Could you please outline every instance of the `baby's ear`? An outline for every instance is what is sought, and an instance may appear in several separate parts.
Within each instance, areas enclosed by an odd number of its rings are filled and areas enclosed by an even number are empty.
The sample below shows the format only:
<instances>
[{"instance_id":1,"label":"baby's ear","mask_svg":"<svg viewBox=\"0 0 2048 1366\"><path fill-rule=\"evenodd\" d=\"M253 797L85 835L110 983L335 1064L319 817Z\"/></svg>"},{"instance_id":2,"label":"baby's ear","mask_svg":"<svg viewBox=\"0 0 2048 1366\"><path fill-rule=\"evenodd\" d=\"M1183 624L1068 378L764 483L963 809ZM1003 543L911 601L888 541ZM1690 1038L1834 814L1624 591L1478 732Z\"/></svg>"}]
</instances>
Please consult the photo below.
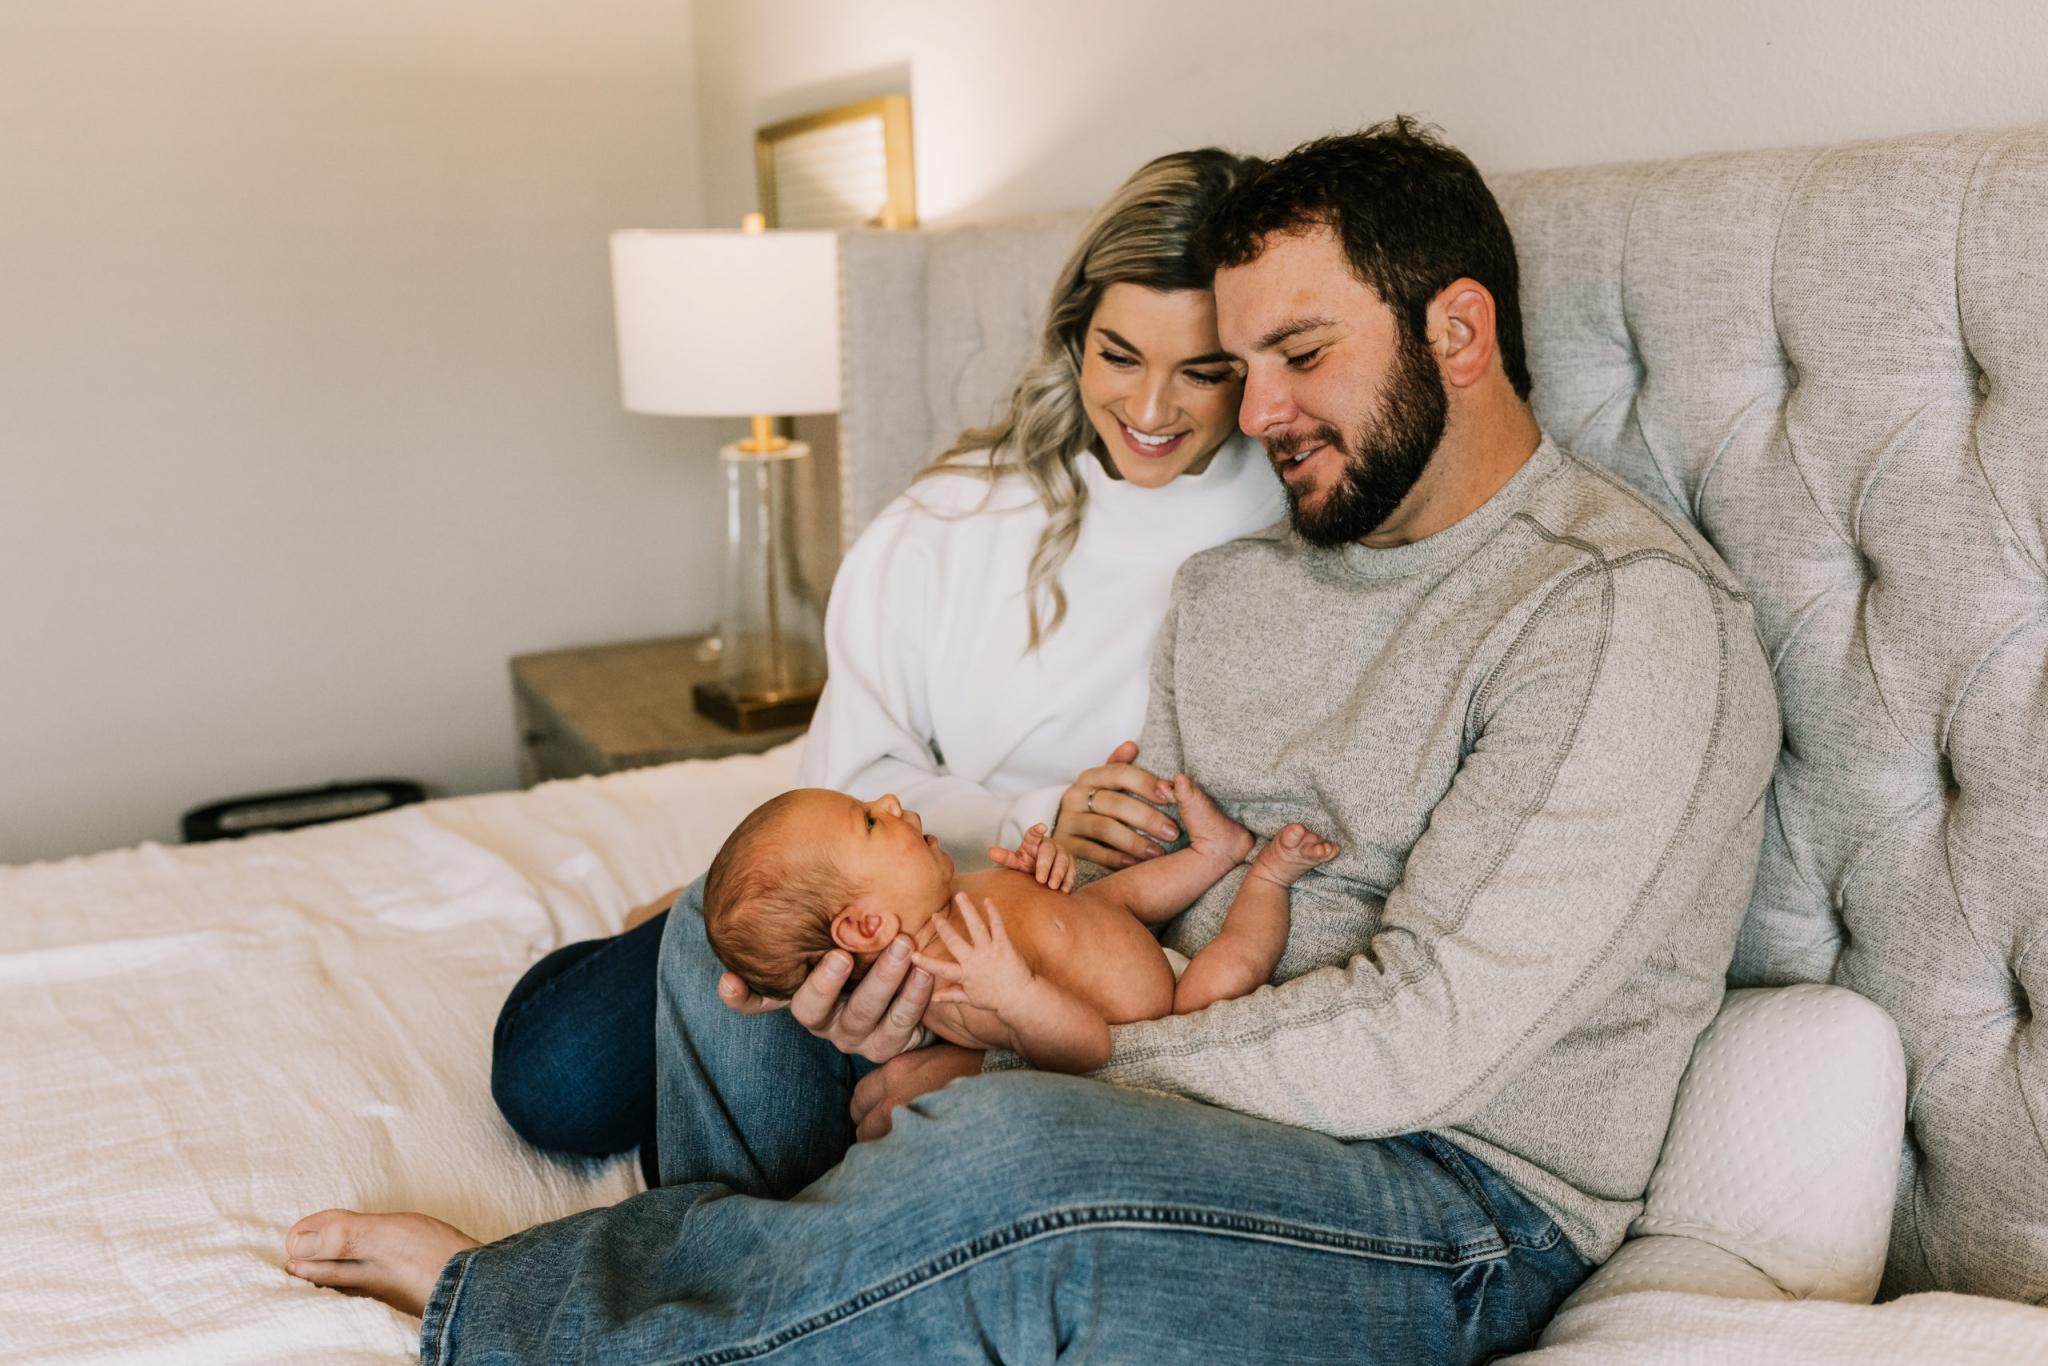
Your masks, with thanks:
<instances>
[{"instance_id":1,"label":"baby's ear","mask_svg":"<svg viewBox=\"0 0 2048 1366\"><path fill-rule=\"evenodd\" d=\"M893 912L864 909L857 906L848 906L835 915L831 923L832 938L838 946L854 953L879 953L894 940L900 929L900 920Z\"/></svg>"}]
</instances>

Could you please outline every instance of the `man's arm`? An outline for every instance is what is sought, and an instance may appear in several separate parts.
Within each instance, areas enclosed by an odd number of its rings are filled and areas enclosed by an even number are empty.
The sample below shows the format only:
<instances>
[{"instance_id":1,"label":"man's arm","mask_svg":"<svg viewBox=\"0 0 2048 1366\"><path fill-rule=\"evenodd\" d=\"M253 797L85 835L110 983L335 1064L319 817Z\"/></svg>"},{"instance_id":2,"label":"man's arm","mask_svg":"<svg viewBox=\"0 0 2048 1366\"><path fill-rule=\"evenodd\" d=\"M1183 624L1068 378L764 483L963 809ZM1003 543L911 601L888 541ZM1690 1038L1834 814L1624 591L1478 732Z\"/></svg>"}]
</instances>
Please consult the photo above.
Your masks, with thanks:
<instances>
[{"instance_id":1,"label":"man's arm","mask_svg":"<svg viewBox=\"0 0 2048 1366\"><path fill-rule=\"evenodd\" d=\"M1182 750L1173 698L1176 619L1186 588L1188 572L1186 565L1177 573L1170 605L1156 637L1149 673L1148 705L1140 742L1120 744L1104 770L1128 775L1137 772L1130 761L1142 758L1147 773L1164 784L1182 767ZM1132 786L1133 797L1126 799L1113 783L1099 787L1106 807L1116 808L1121 815L1073 814L1078 788L1069 788L1052 837L1078 861L1077 882L1091 885L1114 869L1093 859L1113 856L1105 829L1119 822L1144 823L1159 848L1172 850L1186 833L1165 820L1154 825ZM1163 804L1171 791L1160 794L1155 804Z\"/></svg>"},{"instance_id":2,"label":"man's arm","mask_svg":"<svg viewBox=\"0 0 2048 1366\"><path fill-rule=\"evenodd\" d=\"M1166 781L1185 767L1174 689L1178 629L1177 620L1188 593L1189 569L1185 564L1176 575L1169 606L1156 637L1149 671L1147 707L1139 739L1139 754L1150 771Z\"/></svg>"},{"instance_id":3,"label":"man's arm","mask_svg":"<svg viewBox=\"0 0 2048 1366\"><path fill-rule=\"evenodd\" d=\"M1474 702L1475 742L1383 907L1380 926L1364 955L1190 1016L1116 1027L1104 1079L1171 1092L1349 1139L1455 1125L1477 1113L1510 1081L1635 973L1720 860L1755 856L1753 815L1777 754L1776 698L1746 609L1681 566L1653 560L1591 574L1557 594Z\"/></svg>"}]
</instances>

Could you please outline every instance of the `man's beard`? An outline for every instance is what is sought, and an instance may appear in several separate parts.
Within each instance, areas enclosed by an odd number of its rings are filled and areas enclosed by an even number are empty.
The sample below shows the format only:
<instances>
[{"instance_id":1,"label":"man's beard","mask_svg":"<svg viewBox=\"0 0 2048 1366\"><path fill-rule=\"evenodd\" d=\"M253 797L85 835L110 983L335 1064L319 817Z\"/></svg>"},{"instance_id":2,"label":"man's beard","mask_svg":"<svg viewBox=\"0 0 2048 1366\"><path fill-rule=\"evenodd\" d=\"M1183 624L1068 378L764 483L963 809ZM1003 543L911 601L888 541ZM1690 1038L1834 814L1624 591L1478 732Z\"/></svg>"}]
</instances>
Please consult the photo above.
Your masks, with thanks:
<instances>
[{"instance_id":1,"label":"man's beard","mask_svg":"<svg viewBox=\"0 0 2048 1366\"><path fill-rule=\"evenodd\" d=\"M1276 461L1319 443L1327 444L1344 462L1336 481L1313 508L1304 507L1305 488L1285 483L1293 528L1305 541L1318 546L1336 546L1360 540L1387 520L1421 477L1443 436L1447 419L1447 396L1433 354L1424 340L1407 336L1404 328L1392 367L1372 411L1349 437L1326 423L1305 434L1265 443Z\"/></svg>"}]
</instances>

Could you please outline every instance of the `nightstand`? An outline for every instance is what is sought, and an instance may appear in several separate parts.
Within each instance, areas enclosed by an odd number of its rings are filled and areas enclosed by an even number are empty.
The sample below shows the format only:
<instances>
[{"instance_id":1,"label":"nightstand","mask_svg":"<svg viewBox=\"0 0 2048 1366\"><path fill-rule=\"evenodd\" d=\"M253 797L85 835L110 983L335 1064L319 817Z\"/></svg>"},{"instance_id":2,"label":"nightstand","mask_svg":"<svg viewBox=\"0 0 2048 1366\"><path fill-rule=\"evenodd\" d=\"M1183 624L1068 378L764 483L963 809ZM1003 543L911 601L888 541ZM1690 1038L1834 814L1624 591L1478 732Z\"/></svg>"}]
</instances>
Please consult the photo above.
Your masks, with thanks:
<instances>
[{"instance_id":1,"label":"nightstand","mask_svg":"<svg viewBox=\"0 0 2048 1366\"><path fill-rule=\"evenodd\" d=\"M522 655L510 662L520 746L520 781L527 786L550 779L611 772L679 760L761 752L805 733L805 724L744 734L730 730L695 712L690 691L695 683L717 679L718 661L698 657L706 636L693 636Z\"/></svg>"}]
</instances>

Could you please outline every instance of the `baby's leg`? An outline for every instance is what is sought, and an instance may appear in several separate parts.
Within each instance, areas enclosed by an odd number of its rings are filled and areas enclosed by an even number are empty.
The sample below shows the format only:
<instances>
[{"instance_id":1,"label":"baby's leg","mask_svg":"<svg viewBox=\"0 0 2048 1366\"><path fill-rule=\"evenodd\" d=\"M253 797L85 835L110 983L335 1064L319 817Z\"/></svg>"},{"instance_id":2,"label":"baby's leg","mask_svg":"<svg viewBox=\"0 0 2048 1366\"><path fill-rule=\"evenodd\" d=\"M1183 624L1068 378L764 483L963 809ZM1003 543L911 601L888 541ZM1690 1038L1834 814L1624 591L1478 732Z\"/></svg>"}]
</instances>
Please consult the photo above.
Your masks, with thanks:
<instances>
[{"instance_id":1,"label":"baby's leg","mask_svg":"<svg viewBox=\"0 0 2048 1366\"><path fill-rule=\"evenodd\" d=\"M1190 840L1184 848L1128 867L1095 881L1076 894L1108 898L1148 925L1159 925L1183 911L1227 873L1243 861L1255 841L1249 831L1225 814L1186 774L1176 774L1172 784L1182 824Z\"/></svg>"},{"instance_id":2,"label":"baby's leg","mask_svg":"<svg viewBox=\"0 0 2048 1366\"><path fill-rule=\"evenodd\" d=\"M1286 945L1289 925L1288 889L1304 873L1338 854L1338 846L1293 823L1283 828L1260 854L1246 874L1219 933L1194 956L1175 989L1174 1013L1190 1014L1212 1003L1248 993L1269 979Z\"/></svg>"}]
</instances>

